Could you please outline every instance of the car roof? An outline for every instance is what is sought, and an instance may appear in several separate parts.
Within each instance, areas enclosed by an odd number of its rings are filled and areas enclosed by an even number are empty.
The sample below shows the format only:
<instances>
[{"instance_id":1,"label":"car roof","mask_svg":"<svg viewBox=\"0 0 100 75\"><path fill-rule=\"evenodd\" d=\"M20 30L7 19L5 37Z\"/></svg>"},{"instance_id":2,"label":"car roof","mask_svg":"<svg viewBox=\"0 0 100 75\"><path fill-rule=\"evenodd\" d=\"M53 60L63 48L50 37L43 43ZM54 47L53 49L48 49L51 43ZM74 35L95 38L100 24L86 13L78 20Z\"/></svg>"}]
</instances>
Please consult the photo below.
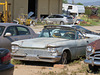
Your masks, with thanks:
<instances>
[{"instance_id":1,"label":"car roof","mask_svg":"<svg viewBox=\"0 0 100 75\"><path fill-rule=\"evenodd\" d=\"M0 23L0 26L15 26L13 25L22 26L20 24L12 23Z\"/></svg>"},{"instance_id":2,"label":"car roof","mask_svg":"<svg viewBox=\"0 0 100 75\"><path fill-rule=\"evenodd\" d=\"M70 15L60 14L52 14L54 15L58 15L62 16L71 17ZM50 14L50 16L51 16L51 15Z\"/></svg>"}]
</instances>

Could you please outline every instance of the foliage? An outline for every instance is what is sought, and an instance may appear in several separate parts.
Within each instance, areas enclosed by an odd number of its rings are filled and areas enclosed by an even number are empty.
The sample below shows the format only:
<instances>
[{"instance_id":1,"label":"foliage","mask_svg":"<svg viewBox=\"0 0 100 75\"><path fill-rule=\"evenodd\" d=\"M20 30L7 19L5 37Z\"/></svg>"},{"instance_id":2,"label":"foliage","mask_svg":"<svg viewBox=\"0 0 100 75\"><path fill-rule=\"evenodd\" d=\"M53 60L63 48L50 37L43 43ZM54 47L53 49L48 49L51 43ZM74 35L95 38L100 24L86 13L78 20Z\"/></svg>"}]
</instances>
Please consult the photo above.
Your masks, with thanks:
<instances>
[{"instance_id":1,"label":"foliage","mask_svg":"<svg viewBox=\"0 0 100 75\"><path fill-rule=\"evenodd\" d=\"M94 6L90 7L85 7L85 15L86 15L90 16L92 13L91 8L97 8ZM99 18L100 16L100 7L98 7L98 13L97 11Z\"/></svg>"},{"instance_id":2,"label":"foliage","mask_svg":"<svg viewBox=\"0 0 100 75\"><path fill-rule=\"evenodd\" d=\"M81 3L77 3L77 5L84 5Z\"/></svg>"},{"instance_id":3,"label":"foliage","mask_svg":"<svg viewBox=\"0 0 100 75\"><path fill-rule=\"evenodd\" d=\"M19 60L11 60L11 63L15 65L16 64L24 64Z\"/></svg>"},{"instance_id":4,"label":"foliage","mask_svg":"<svg viewBox=\"0 0 100 75\"><path fill-rule=\"evenodd\" d=\"M68 3L67 0L63 0L63 3Z\"/></svg>"},{"instance_id":5,"label":"foliage","mask_svg":"<svg viewBox=\"0 0 100 75\"><path fill-rule=\"evenodd\" d=\"M100 18L100 7L98 7L98 15Z\"/></svg>"},{"instance_id":6,"label":"foliage","mask_svg":"<svg viewBox=\"0 0 100 75\"><path fill-rule=\"evenodd\" d=\"M100 19L91 19L86 15L80 17L83 21L84 19L84 22L80 22L80 24L78 25L84 26L88 26L99 25L100 23Z\"/></svg>"},{"instance_id":7,"label":"foliage","mask_svg":"<svg viewBox=\"0 0 100 75\"><path fill-rule=\"evenodd\" d=\"M85 7L85 15L86 15L90 16L92 12L91 9L90 9L87 7Z\"/></svg>"}]
</instances>

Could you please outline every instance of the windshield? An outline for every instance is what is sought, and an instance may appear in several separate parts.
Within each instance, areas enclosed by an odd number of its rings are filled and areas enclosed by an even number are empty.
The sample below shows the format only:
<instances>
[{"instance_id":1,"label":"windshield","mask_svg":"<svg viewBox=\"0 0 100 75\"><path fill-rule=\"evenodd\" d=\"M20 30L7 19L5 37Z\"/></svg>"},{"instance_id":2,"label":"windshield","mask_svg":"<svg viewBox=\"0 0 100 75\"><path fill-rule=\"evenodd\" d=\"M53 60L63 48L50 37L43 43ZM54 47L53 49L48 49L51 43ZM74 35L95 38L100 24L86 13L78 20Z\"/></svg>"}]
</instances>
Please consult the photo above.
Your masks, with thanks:
<instances>
[{"instance_id":1,"label":"windshield","mask_svg":"<svg viewBox=\"0 0 100 75\"><path fill-rule=\"evenodd\" d=\"M53 28L55 29L51 28L53 29L43 29L43 30L40 35L40 37L47 37L58 38L71 39L75 39L75 31L73 30L69 30L59 29L55 28L57 29Z\"/></svg>"},{"instance_id":2,"label":"windshield","mask_svg":"<svg viewBox=\"0 0 100 75\"><path fill-rule=\"evenodd\" d=\"M1 36L5 28L4 26L0 26L0 36Z\"/></svg>"}]
</instances>

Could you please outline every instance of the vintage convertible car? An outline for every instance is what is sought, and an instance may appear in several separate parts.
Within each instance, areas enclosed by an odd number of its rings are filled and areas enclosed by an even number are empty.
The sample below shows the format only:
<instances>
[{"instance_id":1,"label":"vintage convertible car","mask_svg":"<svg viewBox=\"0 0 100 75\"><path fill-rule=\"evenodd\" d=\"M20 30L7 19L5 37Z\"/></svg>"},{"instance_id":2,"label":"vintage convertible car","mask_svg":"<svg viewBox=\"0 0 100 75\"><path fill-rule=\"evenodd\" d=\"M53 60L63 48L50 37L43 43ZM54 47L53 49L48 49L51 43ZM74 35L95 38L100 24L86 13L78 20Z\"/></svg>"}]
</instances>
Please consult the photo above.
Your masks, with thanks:
<instances>
[{"instance_id":1,"label":"vintage convertible car","mask_svg":"<svg viewBox=\"0 0 100 75\"><path fill-rule=\"evenodd\" d=\"M50 26L45 26L40 35L39 38L29 39L23 40L12 42L12 58L15 59L20 60L37 61L49 62L53 63L58 62L64 64L66 64L68 60L72 60L78 58L80 56L84 56L86 51L86 46L87 44L92 42L97 39L99 38L85 38L82 33L74 28L63 26L58 26L48 25Z\"/></svg>"},{"instance_id":2,"label":"vintage convertible car","mask_svg":"<svg viewBox=\"0 0 100 75\"><path fill-rule=\"evenodd\" d=\"M100 66L100 39L98 40L97 40L89 44L88 44L86 52L86 59L83 61L87 64L89 64L89 68L91 71L95 71L99 70Z\"/></svg>"}]
</instances>

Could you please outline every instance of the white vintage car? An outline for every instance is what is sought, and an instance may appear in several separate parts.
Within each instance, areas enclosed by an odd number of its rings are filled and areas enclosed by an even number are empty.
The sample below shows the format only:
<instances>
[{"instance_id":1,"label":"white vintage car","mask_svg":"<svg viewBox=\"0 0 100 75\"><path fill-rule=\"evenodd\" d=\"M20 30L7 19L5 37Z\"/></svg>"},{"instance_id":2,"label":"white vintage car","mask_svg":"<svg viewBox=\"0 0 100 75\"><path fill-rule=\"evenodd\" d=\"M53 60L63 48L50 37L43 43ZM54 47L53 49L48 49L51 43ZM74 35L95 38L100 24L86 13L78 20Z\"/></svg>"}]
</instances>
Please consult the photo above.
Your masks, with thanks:
<instances>
[{"instance_id":1,"label":"white vintage car","mask_svg":"<svg viewBox=\"0 0 100 75\"><path fill-rule=\"evenodd\" d=\"M97 39L99 38L85 38L82 33L74 28L70 27L62 26L58 26L48 25L50 26L45 26L40 35L38 38L22 40L18 41L12 42L12 58L15 59L20 60L37 61L49 62L53 63L58 62L64 64L68 63L67 62L67 61L75 59L79 57L80 56L84 56L86 51L86 45L92 42Z\"/></svg>"}]
</instances>

